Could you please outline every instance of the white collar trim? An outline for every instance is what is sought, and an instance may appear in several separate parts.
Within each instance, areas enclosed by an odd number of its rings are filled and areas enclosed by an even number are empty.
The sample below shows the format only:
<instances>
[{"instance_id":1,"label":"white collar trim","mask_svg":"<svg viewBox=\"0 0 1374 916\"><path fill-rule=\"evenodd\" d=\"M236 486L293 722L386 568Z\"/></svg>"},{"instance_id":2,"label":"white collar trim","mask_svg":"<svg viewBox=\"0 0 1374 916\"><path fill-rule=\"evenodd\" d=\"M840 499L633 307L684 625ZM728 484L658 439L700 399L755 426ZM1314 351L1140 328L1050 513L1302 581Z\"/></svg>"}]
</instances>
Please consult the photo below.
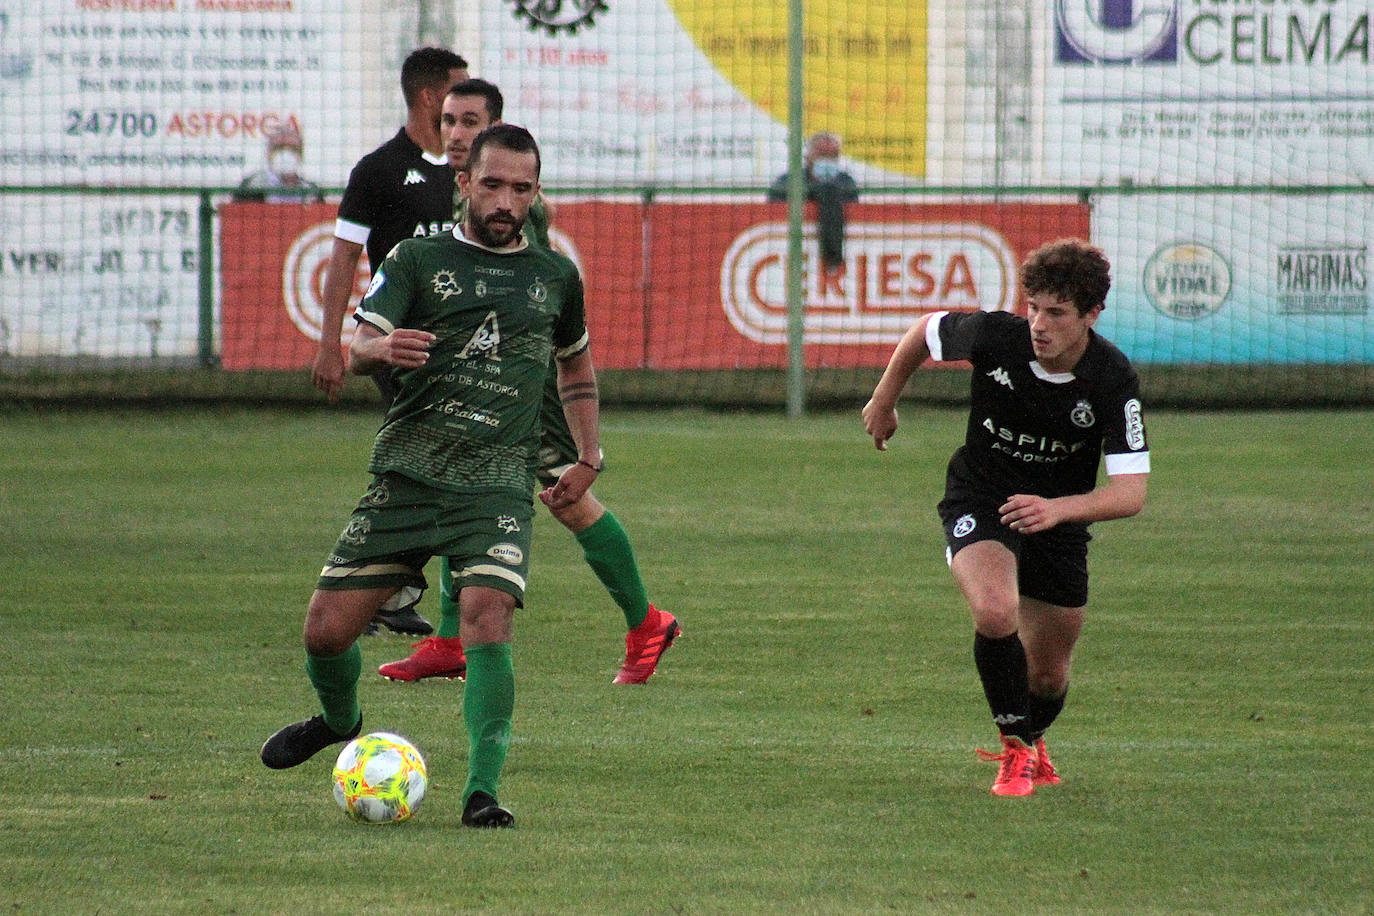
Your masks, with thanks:
<instances>
[{"instance_id":1,"label":"white collar trim","mask_svg":"<svg viewBox=\"0 0 1374 916\"><path fill-rule=\"evenodd\" d=\"M1036 360L1032 360L1029 365L1034 375L1038 378L1044 381L1056 384L1064 384L1074 380L1076 376L1071 372L1061 372L1057 373L1049 371Z\"/></svg>"},{"instance_id":2,"label":"white collar trim","mask_svg":"<svg viewBox=\"0 0 1374 916\"><path fill-rule=\"evenodd\" d=\"M493 248L467 238L462 230L461 221L453 226L452 233L455 238L460 241L486 251L500 255L513 254L521 251L528 247L528 242L522 231L519 238L519 242L504 248Z\"/></svg>"}]
</instances>

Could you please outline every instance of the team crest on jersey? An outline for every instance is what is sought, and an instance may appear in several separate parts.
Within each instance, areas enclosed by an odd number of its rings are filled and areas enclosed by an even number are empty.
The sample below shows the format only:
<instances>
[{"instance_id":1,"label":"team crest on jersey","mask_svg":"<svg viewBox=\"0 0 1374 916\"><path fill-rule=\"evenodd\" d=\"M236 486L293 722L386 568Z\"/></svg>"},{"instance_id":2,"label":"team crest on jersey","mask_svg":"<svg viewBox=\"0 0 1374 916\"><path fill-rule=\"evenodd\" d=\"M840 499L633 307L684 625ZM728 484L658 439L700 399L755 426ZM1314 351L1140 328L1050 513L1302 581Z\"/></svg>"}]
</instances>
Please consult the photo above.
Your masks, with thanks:
<instances>
[{"instance_id":1,"label":"team crest on jersey","mask_svg":"<svg viewBox=\"0 0 1374 916\"><path fill-rule=\"evenodd\" d=\"M1014 386L1006 369L1002 367L997 367L986 374L998 383L1005 386L1014 391Z\"/></svg>"},{"instance_id":2,"label":"team crest on jersey","mask_svg":"<svg viewBox=\"0 0 1374 916\"><path fill-rule=\"evenodd\" d=\"M537 303L543 303L547 301L548 297L548 288L541 278L536 278L533 284L528 288L527 292L531 301Z\"/></svg>"},{"instance_id":3,"label":"team crest on jersey","mask_svg":"<svg viewBox=\"0 0 1374 916\"><path fill-rule=\"evenodd\" d=\"M367 517L357 516L352 518L340 537L341 541L353 546L360 546L365 542L370 531L370 521Z\"/></svg>"},{"instance_id":4,"label":"team crest on jersey","mask_svg":"<svg viewBox=\"0 0 1374 916\"><path fill-rule=\"evenodd\" d=\"M1077 427L1086 429L1092 427L1095 422L1095 417L1092 410L1091 404L1085 400L1080 400L1071 411L1070 416L1071 422Z\"/></svg>"},{"instance_id":5,"label":"team crest on jersey","mask_svg":"<svg viewBox=\"0 0 1374 916\"><path fill-rule=\"evenodd\" d=\"M484 279L478 278L474 283L474 294L479 298L484 298L487 296L489 289Z\"/></svg>"},{"instance_id":6,"label":"team crest on jersey","mask_svg":"<svg viewBox=\"0 0 1374 916\"><path fill-rule=\"evenodd\" d=\"M461 295L463 288L458 284L456 276L452 271L445 269L440 269L433 275L432 282L435 294L440 295L444 301L453 296Z\"/></svg>"},{"instance_id":7,"label":"team crest on jersey","mask_svg":"<svg viewBox=\"0 0 1374 916\"><path fill-rule=\"evenodd\" d=\"M473 334L468 342L459 353L456 358L461 360L481 355L493 360L500 360L499 350L501 339L499 320L495 311L490 311L482 324Z\"/></svg>"},{"instance_id":8,"label":"team crest on jersey","mask_svg":"<svg viewBox=\"0 0 1374 916\"><path fill-rule=\"evenodd\" d=\"M956 520L952 533L955 538L963 538L973 532L976 527L976 518L971 514L965 514Z\"/></svg>"},{"instance_id":9,"label":"team crest on jersey","mask_svg":"<svg viewBox=\"0 0 1374 916\"><path fill-rule=\"evenodd\" d=\"M497 527L502 531L508 533L512 533L519 532L521 529L517 519L508 515L497 516L496 523Z\"/></svg>"}]
</instances>

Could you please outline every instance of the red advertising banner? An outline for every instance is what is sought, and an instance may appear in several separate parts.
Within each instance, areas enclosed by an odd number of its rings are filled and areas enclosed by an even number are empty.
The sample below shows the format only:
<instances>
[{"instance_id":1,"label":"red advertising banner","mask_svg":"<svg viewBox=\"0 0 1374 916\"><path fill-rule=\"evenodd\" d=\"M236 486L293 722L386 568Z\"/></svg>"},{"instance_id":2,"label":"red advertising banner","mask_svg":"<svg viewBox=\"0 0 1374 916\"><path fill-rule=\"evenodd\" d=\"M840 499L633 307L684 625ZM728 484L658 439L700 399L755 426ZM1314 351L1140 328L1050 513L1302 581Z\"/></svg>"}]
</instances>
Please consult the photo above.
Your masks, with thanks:
<instances>
[{"instance_id":1,"label":"red advertising banner","mask_svg":"<svg viewBox=\"0 0 1374 916\"><path fill-rule=\"evenodd\" d=\"M1025 309L1017 282L1017 265L1033 248L1062 236L1089 237L1089 208L1085 205L894 205L858 204L847 207L843 266L832 274L820 271L814 211L804 223L804 356L807 367L883 367L902 334L924 313L947 309ZM648 366L661 369L714 369L780 367L787 365L787 321L784 268L788 247L786 209L782 204L658 204L652 209L644 350L635 352L597 348L599 366Z\"/></svg>"},{"instance_id":2,"label":"red advertising banner","mask_svg":"<svg viewBox=\"0 0 1374 916\"><path fill-rule=\"evenodd\" d=\"M232 202L221 207L221 365L229 370L309 368L313 363L320 335L324 278L332 248L337 206L329 204ZM360 260L353 299L355 306L367 288L369 269L365 254ZM352 320L344 321L344 340L351 334Z\"/></svg>"},{"instance_id":3,"label":"red advertising banner","mask_svg":"<svg viewBox=\"0 0 1374 916\"><path fill-rule=\"evenodd\" d=\"M785 302L786 210L782 204L618 203L590 202L554 204L553 243L577 262L586 283L588 321L596 364L604 368L706 369L775 368L787 365L787 315ZM843 265L833 272L820 271L813 212L804 224L804 354L807 367L882 367L905 330L923 314L943 309L1025 310L1016 267L1038 245L1065 236L1089 237L1089 208L1084 204L857 204L847 207ZM319 335L320 298L332 240L333 206L233 203L222 210L223 266L223 366L231 369L308 367ZM367 285L364 261L354 290L359 298Z\"/></svg>"}]
</instances>

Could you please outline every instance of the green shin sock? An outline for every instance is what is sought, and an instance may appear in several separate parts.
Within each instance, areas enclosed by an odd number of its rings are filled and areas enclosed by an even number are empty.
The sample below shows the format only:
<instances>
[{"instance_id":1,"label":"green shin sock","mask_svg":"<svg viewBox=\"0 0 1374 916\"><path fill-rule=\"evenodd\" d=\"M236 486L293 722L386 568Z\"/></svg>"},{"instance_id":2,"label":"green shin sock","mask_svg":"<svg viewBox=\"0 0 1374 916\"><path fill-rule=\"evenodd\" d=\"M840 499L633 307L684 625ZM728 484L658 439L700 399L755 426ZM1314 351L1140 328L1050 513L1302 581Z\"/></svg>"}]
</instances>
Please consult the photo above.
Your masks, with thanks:
<instances>
[{"instance_id":1,"label":"green shin sock","mask_svg":"<svg viewBox=\"0 0 1374 916\"><path fill-rule=\"evenodd\" d=\"M629 630L639 626L647 615L649 606L647 596L628 535L613 514L608 509L599 520L575 536L584 551L585 559L623 613Z\"/></svg>"},{"instance_id":2,"label":"green shin sock","mask_svg":"<svg viewBox=\"0 0 1374 916\"><path fill-rule=\"evenodd\" d=\"M440 622L436 633L439 637L450 638L458 636L460 632L459 610L458 605L452 592L452 579L449 557L440 557L440 609L441 613Z\"/></svg>"},{"instance_id":3,"label":"green shin sock","mask_svg":"<svg viewBox=\"0 0 1374 916\"><path fill-rule=\"evenodd\" d=\"M498 785L509 747L515 690L511 647L509 643L489 643L467 646L467 679L464 689L463 712L469 737L468 780L462 796L465 805L474 792L482 791L494 799L499 798Z\"/></svg>"},{"instance_id":4,"label":"green shin sock","mask_svg":"<svg viewBox=\"0 0 1374 916\"><path fill-rule=\"evenodd\" d=\"M336 734L345 734L352 730L360 719L361 711L356 688L362 667L362 653L356 642L348 650L336 656L322 657L307 653L306 671L321 703L325 722Z\"/></svg>"}]
</instances>

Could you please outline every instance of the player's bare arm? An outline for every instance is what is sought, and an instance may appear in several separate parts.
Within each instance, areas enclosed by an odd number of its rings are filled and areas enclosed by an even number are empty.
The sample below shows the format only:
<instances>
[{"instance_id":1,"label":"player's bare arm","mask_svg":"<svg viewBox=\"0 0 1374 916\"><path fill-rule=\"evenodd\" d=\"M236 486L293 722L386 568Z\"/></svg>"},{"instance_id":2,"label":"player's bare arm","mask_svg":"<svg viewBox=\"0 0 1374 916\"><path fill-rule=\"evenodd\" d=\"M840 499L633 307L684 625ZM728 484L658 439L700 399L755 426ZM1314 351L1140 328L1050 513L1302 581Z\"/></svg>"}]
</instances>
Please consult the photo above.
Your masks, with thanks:
<instances>
[{"instance_id":1,"label":"player's bare arm","mask_svg":"<svg viewBox=\"0 0 1374 916\"><path fill-rule=\"evenodd\" d=\"M326 393L331 401L336 400L343 387L345 363L340 341L343 322L354 287L356 271L363 249L362 245L334 237L322 297L321 337L312 371L312 383Z\"/></svg>"},{"instance_id":2,"label":"player's bare arm","mask_svg":"<svg viewBox=\"0 0 1374 916\"><path fill-rule=\"evenodd\" d=\"M1048 530L1064 522L1090 523L1134 516L1143 509L1147 488L1148 474L1123 474L1108 477L1105 484L1087 493L1049 499L1035 495L1019 494L1010 497L999 509L1002 523L1021 533L1032 534Z\"/></svg>"},{"instance_id":3,"label":"player's bare arm","mask_svg":"<svg viewBox=\"0 0 1374 916\"><path fill-rule=\"evenodd\" d=\"M540 493L539 498L552 510L556 511L577 503L589 490L600 471L599 420L599 402L594 368L589 349L557 362L559 391L565 414L578 449L578 461L566 470L555 484Z\"/></svg>"},{"instance_id":4,"label":"player's bare arm","mask_svg":"<svg viewBox=\"0 0 1374 916\"><path fill-rule=\"evenodd\" d=\"M428 361L430 348L436 339L435 335L427 331L399 328L385 334L373 325L364 322L359 324L350 346L350 370L356 374L366 375L387 367L410 369L422 366Z\"/></svg>"},{"instance_id":5,"label":"player's bare arm","mask_svg":"<svg viewBox=\"0 0 1374 916\"><path fill-rule=\"evenodd\" d=\"M905 385L917 368L930 357L930 351L926 341L926 332L931 316L927 315L918 320L905 334L897 346L870 400L862 410L865 430L874 440L875 448L886 451L888 441L898 428L897 402Z\"/></svg>"}]
</instances>

